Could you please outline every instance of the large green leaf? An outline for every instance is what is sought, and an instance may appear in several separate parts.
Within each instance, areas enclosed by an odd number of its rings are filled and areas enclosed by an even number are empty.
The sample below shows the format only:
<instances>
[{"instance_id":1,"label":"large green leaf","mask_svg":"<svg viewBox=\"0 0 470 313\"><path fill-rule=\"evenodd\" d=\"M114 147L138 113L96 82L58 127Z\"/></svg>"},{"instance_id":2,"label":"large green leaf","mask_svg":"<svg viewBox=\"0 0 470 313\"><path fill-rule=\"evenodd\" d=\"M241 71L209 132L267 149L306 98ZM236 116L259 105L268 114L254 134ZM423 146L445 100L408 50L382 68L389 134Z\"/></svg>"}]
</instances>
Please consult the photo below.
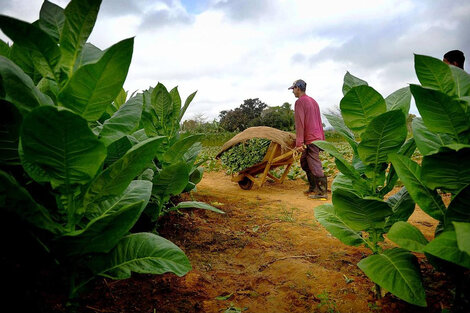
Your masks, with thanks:
<instances>
[{"instance_id":1,"label":"large green leaf","mask_svg":"<svg viewBox=\"0 0 470 313\"><path fill-rule=\"evenodd\" d=\"M195 91L187 97L183 106L181 109L179 116L179 118L178 122L181 122L181 120L185 113L190 103L191 103L195 96L197 92L198 91Z\"/></svg>"},{"instance_id":2,"label":"large green leaf","mask_svg":"<svg viewBox=\"0 0 470 313\"><path fill-rule=\"evenodd\" d=\"M411 95L410 89L409 87L406 87L399 89L394 92L385 98L386 105L387 107L387 111L397 110L398 109L402 111L405 115L406 116L408 116L409 111L410 107Z\"/></svg>"},{"instance_id":3,"label":"large green leaf","mask_svg":"<svg viewBox=\"0 0 470 313\"><path fill-rule=\"evenodd\" d=\"M402 248L414 252L424 253L424 249L428 242L427 240L418 228L406 222L402 221L397 221L399 222L394 223L387 234L387 238L394 242Z\"/></svg>"},{"instance_id":4,"label":"large green leaf","mask_svg":"<svg viewBox=\"0 0 470 313\"><path fill-rule=\"evenodd\" d=\"M202 180L204 169L203 167L194 167L192 171L190 172L189 176L189 180L188 184L183 191L184 192L188 192L196 188L196 185Z\"/></svg>"},{"instance_id":5,"label":"large green leaf","mask_svg":"<svg viewBox=\"0 0 470 313\"><path fill-rule=\"evenodd\" d=\"M58 44L60 37L65 20L64 10L60 7L53 3L49 1L45 0L41 8L40 12L39 27L44 31L50 35Z\"/></svg>"},{"instance_id":6,"label":"large green leaf","mask_svg":"<svg viewBox=\"0 0 470 313\"><path fill-rule=\"evenodd\" d=\"M165 153L162 158L162 161L171 164L184 159L183 157L188 150L197 142L201 140L205 136L202 134L197 135L192 135L179 140L174 143Z\"/></svg>"},{"instance_id":7,"label":"large green leaf","mask_svg":"<svg viewBox=\"0 0 470 313\"><path fill-rule=\"evenodd\" d=\"M348 72L346 72L345 76L344 74L343 84L342 88L343 96L347 94L350 89L357 86L366 85L367 87L368 83L367 82L353 75Z\"/></svg>"},{"instance_id":8,"label":"large green leaf","mask_svg":"<svg viewBox=\"0 0 470 313\"><path fill-rule=\"evenodd\" d=\"M13 44L10 51L9 59L15 63L19 67L23 70L25 74L29 76L41 91L40 87L37 83L43 79L52 80L49 78L44 78L43 76L34 64L34 60L32 56L34 52L26 47L25 46L21 46L17 44Z\"/></svg>"},{"instance_id":9,"label":"large green leaf","mask_svg":"<svg viewBox=\"0 0 470 313\"><path fill-rule=\"evenodd\" d=\"M352 132L345 124L343 119L339 116L331 114L323 114L334 129L344 137L352 147L353 151L357 153L357 144L355 140L354 134Z\"/></svg>"},{"instance_id":10,"label":"large green leaf","mask_svg":"<svg viewBox=\"0 0 470 313\"><path fill-rule=\"evenodd\" d=\"M331 188L332 192L335 192L336 189L343 189L356 194L359 196L367 196L371 194L371 188L367 185L367 181L363 180L354 180L347 176L339 172L335 177L332 183Z\"/></svg>"},{"instance_id":11,"label":"large green leaf","mask_svg":"<svg viewBox=\"0 0 470 313\"><path fill-rule=\"evenodd\" d=\"M172 111L173 109L172 116L174 117L172 121L172 128L173 128L172 132L177 131L179 128L179 121L180 123L179 117L181 110L181 98L178 91L177 87L175 87L169 92L172 102Z\"/></svg>"},{"instance_id":12,"label":"large green leaf","mask_svg":"<svg viewBox=\"0 0 470 313\"><path fill-rule=\"evenodd\" d=\"M84 197L84 207L94 203L99 203L112 197L118 196L128 187L129 183L145 169L151 162L164 137L153 137L134 146L120 159L111 164L108 168L99 174L90 185Z\"/></svg>"},{"instance_id":13,"label":"large green leaf","mask_svg":"<svg viewBox=\"0 0 470 313\"><path fill-rule=\"evenodd\" d=\"M206 203L197 201L185 201L179 203L171 209L174 210L184 209L191 208L203 209L207 210L222 214L225 214L225 212L210 205Z\"/></svg>"},{"instance_id":14,"label":"large green leaf","mask_svg":"<svg viewBox=\"0 0 470 313\"><path fill-rule=\"evenodd\" d=\"M469 129L470 125L469 119L459 101L439 91L422 87L418 85L410 85L411 91L415 99L416 105L420 113L427 128L431 131L439 133L444 133L452 135L455 139L459 139L459 134Z\"/></svg>"},{"instance_id":15,"label":"large green leaf","mask_svg":"<svg viewBox=\"0 0 470 313\"><path fill-rule=\"evenodd\" d=\"M198 141L195 143L184 153L183 158L188 164L194 164L196 161L200 152L201 152L203 147L201 142L199 141ZM204 162L200 161L201 163L194 166L198 166Z\"/></svg>"},{"instance_id":16,"label":"large green leaf","mask_svg":"<svg viewBox=\"0 0 470 313\"><path fill-rule=\"evenodd\" d=\"M467 268L470 268L470 255L463 251L459 249L456 235L455 231L444 231L428 244L425 248L425 252L430 254L441 259L454 263Z\"/></svg>"},{"instance_id":17,"label":"large green leaf","mask_svg":"<svg viewBox=\"0 0 470 313\"><path fill-rule=\"evenodd\" d=\"M90 43L86 43L83 47L83 48L79 57L76 61L74 67L74 71L83 66L88 64L95 63L100 60L104 53L102 50Z\"/></svg>"},{"instance_id":18,"label":"large green leaf","mask_svg":"<svg viewBox=\"0 0 470 313\"><path fill-rule=\"evenodd\" d=\"M60 39L60 49L61 55L60 64L61 70L65 73L67 77L71 76L73 67L81 52L84 44L85 44L95 24L100 5L101 5L101 0L72 0L67 6L64 11L65 17L65 21Z\"/></svg>"},{"instance_id":19,"label":"large green leaf","mask_svg":"<svg viewBox=\"0 0 470 313\"><path fill-rule=\"evenodd\" d=\"M395 110L384 113L374 118L367 127L365 131L362 135L362 140L358 146L358 152L361 159L365 164L373 165L374 168L378 168L380 164L388 161L388 154L399 150L406 138L407 134L406 122L404 114L399 110Z\"/></svg>"},{"instance_id":20,"label":"large green leaf","mask_svg":"<svg viewBox=\"0 0 470 313\"><path fill-rule=\"evenodd\" d=\"M77 70L73 75L60 93L58 97L60 104L80 114L87 120L92 121L99 119L106 109L118 95L126 78L131 60L133 48L133 37L120 42L107 49L99 61L95 63L85 65Z\"/></svg>"},{"instance_id":21,"label":"large green leaf","mask_svg":"<svg viewBox=\"0 0 470 313\"><path fill-rule=\"evenodd\" d=\"M389 157L398 175L410 194L414 201L419 205L422 210L434 218L442 221L446 210L445 206L437 192L428 188L422 180L421 175L422 170L420 166L406 156L395 154L391 154Z\"/></svg>"},{"instance_id":22,"label":"large green leaf","mask_svg":"<svg viewBox=\"0 0 470 313\"><path fill-rule=\"evenodd\" d=\"M456 93L457 97L463 97L470 96L470 74L469 74L462 69L459 68L455 66L450 66L455 83L456 89Z\"/></svg>"},{"instance_id":23,"label":"large green leaf","mask_svg":"<svg viewBox=\"0 0 470 313\"><path fill-rule=\"evenodd\" d=\"M363 85L351 88L348 92L342 99L340 103L341 112L345 123L350 129L359 135L361 135L374 117L386 112L386 105L385 101L381 95L371 87Z\"/></svg>"},{"instance_id":24,"label":"large green leaf","mask_svg":"<svg viewBox=\"0 0 470 313\"><path fill-rule=\"evenodd\" d=\"M382 229L385 223L385 218L391 215L393 212L388 204L378 199L368 198L362 198L355 194L347 190L337 188L333 194L332 199L336 214L341 218L341 220L351 228L356 231L375 229Z\"/></svg>"},{"instance_id":25,"label":"large green leaf","mask_svg":"<svg viewBox=\"0 0 470 313\"><path fill-rule=\"evenodd\" d=\"M3 57L9 58L10 54L11 47L7 43L0 39L0 56L5 56Z\"/></svg>"},{"instance_id":26,"label":"large green leaf","mask_svg":"<svg viewBox=\"0 0 470 313\"><path fill-rule=\"evenodd\" d=\"M13 40L16 44L24 47L30 50L33 61L35 66L42 75L49 78L54 79L56 78L56 67L59 61L60 55L59 47L49 35L39 28L31 24L6 16L0 15L0 27L5 34Z\"/></svg>"},{"instance_id":27,"label":"large green leaf","mask_svg":"<svg viewBox=\"0 0 470 313\"><path fill-rule=\"evenodd\" d=\"M408 192L405 186L399 190L400 191L393 195L389 197L386 201L390 206L392 208L393 214L387 219L385 227L384 227L386 231L395 223L399 221L407 221L414 211L415 207L415 203Z\"/></svg>"},{"instance_id":28,"label":"large green leaf","mask_svg":"<svg viewBox=\"0 0 470 313\"><path fill-rule=\"evenodd\" d=\"M190 262L182 250L171 242L157 235L149 233L135 233L122 238L115 248L109 254L97 255L91 261L90 266L95 274L115 279L122 279L129 278L132 272L152 274L162 274L167 272L171 272L179 276L185 275L191 268Z\"/></svg>"},{"instance_id":29,"label":"large green leaf","mask_svg":"<svg viewBox=\"0 0 470 313\"><path fill-rule=\"evenodd\" d=\"M358 267L374 282L392 293L398 297L412 304L424 307L427 305L426 300L425 291L422 285L419 265L415 256L404 249L396 248L383 251L384 253L372 255L362 260L358 263Z\"/></svg>"},{"instance_id":30,"label":"large green leaf","mask_svg":"<svg viewBox=\"0 0 470 313\"><path fill-rule=\"evenodd\" d=\"M103 214L90 221L84 229L72 232L66 234L58 240L59 247L64 250L67 255L82 255L90 253L107 253L116 245L123 236L127 234L137 221L148 202L142 200L138 202L126 203L122 206L120 206L108 214Z\"/></svg>"},{"instance_id":31,"label":"large green leaf","mask_svg":"<svg viewBox=\"0 0 470 313\"><path fill-rule=\"evenodd\" d=\"M34 166L39 168L47 174L53 186L63 185L67 187L73 184L84 184L89 182L96 174L106 156L106 148L92 132L85 120L79 116L67 110L60 111L50 106L44 106L35 109L25 117L22 128L21 135L22 146L25 159Z\"/></svg>"},{"instance_id":32,"label":"large green leaf","mask_svg":"<svg viewBox=\"0 0 470 313\"><path fill-rule=\"evenodd\" d=\"M54 234L59 234L63 231L63 227L54 221L47 210L35 201L28 191L18 184L18 182L11 176L0 170L0 208L15 214L35 227L46 230Z\"/></svg>"},{"instance_id":33,"label":"large green leaf","mask_svg":"<svg viewBox=\"0 0 470 313\"><path fill-rule=\"evenodd\" d=\"M122 194L104 201L100 203L94 203L88 207L84 215L90 220L98 217L108 215L116 212L124 208L134 204L143 202L143 203L147 204L151 196L152 184L150 181L142 180L133 180Z\"/></svg>"},{"instance_id":34,"label":"large green leaf","mask_svg":"<svg viewBox=\"0 0 470 313\"><path fill-rule=\"evenodd\" d=\"M151 95L151 107L153 111L152 113L155 114L154 118L157 122L155 126L159 134L164 134L168 136L172 136L170 129L174 119L172 107L172 100L170 95L166 88L162 83L158 83L156 87L152 90Z\"/></svg>"},{"instance_id":35,"label":"large green leaf","mask_svg":"<svg viewBox=\"0 0 470 313\"><path fill-rule=\"evenodd\" d=\"M470 211L469 207L470 201L470 184L454 196L447 209L446 214L446 219L449 221L466 222L470 222Z\"/></svg>"},{"instance_id":36,"label":"large green leaf","mask_svg":"<svg viewBox=\"0 0 470 313\"><path fill-rule=\"evenodd\" d=\"M189 179L189 172L187 164L184 162L178 162L168 166L164 168L154 176L153 181L153 189L152 194L161 197L161 198L172 195L176 195L182 192L188 183Z\"/></svg>"},{"instance_id":37,"label":"large green leaf","mask_svg":"<svg viewBox=\"0 0 470 313\"><path fill-rule=\"evenodd\" d=\"M107 148L107 156L104 162L104 167L106 168L121 158L131 149L133 145L130 136L125 136L111 143Z\"/></svg>"},{"instance_id":38,"label":"large green leaf","mask_svg":"<svg viewBox=\"0 0 470 313\"><path fill-rule=\"evenodd\" d=\"M126 135L131 134L135 130L139 123L141 118L143 101L142 103L142 94L139 94L134 97L129 99L124 105L122 105L116 113L112 115L112 117L104 122L103 127L100 133L100 138L108 147L108 145Z\"/></svg>"},{"instance_id":39,"label":"large green leaf","mask_svg":"<svg viewBox=\"0 0 470 313\"><path fill-rule=\"evenodd\" d=\"M315 207L314 211L315 213L315 217L322 226L326 228L329 232L345 244L353 246L358 246L366 243L359 232L355 231L348 226L335 212L333 205L327 204Z\"/></svg>"},{"instance_id":40,"label":"large green leaf","mask_svg":"<svg viewBox=\"0 0 470 313\"><path fill-rule=\"evenodd\" d=\"M438 90L446 94L452 94L455 90L455 85L450 67L442 61L438 59L429 56L419 55L415 55L415 68L416 74L422 86L427 87Z\"/></svg>"},{"instance_id":41,"label":"large green leaf","mask_svg":"<svg viewBox=\"0 0 470 313\"><path fill-rule=\"evenodd\" d=\"M19 110L11 103L0 99L0 165L21 165L18 152L20 129L22 121L22 117Z\"/></svg>"},{"instance_id":42,"label":"large green leaf","mask_svg":"<svg viewBox=\"0 0 470 313\"><path fill-rule=\"evenodd\" d=\"M158 123L158 117L153 107L152 102L152 93L154 88L150 87L150 88L142 93L143 99L143 110L140 125L139 123L139 128L143 128L145 130L145 134L150 137L151 136L158 136L157 127Z\"/></svg>"},{"instance_id":43,"label":"large green leaf","mask_svg":"<svg viewBox=\"0 0 470 313\"><path fill-rule=\"evenodd\" d=\"M416 144L418 149L422 155L427 155L432 154L438 152L441 147L454 142L451 136L447 134L443 134L432 132L425 126L421 118L414 118L412 124L413 137L415 138Z\"/></svg>"},{"instance_id":44,"label":"large green leaf","mask_svg":"<svg viewBox=\"0 0 470 313\"><path fill-rule=\"evenodd\" d=\"M8 59L0 55L0 98L12 103L19 109L22 114L25 114L31 111L32 109L41 105L53 105L52 100L37 89L30 77L25 74L18 66Z\"/></svg>"},{"instance_id":45,"label":"large green leaf","mask_svg":"<svg viewBox=\"0 0 470 313\"><path fill-rule=\"evenodd\" d=\"M456 237L458 246L460 250L466 253L470 256L470 223L457 222L453 222L453 224L455 228Z\"/></svg>"},{"instance_id":46,"label":"large green leaf","mask_svg":"<svg viewBox=\"0 0 470 313\"><path fill-rule=\"evenodd\" d=\"M457 151L446 149L436 154L425 156L422 162L422 180L430 189L440 188L455 193L467 186L470 182L470 148L464 148Z\"/></svg>"}]
</instances>

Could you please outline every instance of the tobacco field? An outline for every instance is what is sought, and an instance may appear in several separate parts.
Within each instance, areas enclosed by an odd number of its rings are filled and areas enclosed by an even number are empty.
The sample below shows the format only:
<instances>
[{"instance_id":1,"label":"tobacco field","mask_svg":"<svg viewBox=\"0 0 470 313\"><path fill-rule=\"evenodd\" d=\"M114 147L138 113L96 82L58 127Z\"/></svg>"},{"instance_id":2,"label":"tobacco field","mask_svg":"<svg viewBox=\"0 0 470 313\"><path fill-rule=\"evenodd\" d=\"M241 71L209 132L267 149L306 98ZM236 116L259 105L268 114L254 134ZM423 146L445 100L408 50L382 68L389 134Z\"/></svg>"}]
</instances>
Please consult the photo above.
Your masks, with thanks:
<instances>
[{"instance_id":1,"label":"tobacco field","mask_svg":"<svg viewBox=\"0 0 470 313\"><path fill-rule=\"evenodd\" d=\"M0 30L12 40L8 43L0 41L0 210L4 242L1 263L5 271L5 309L12 311L53 312L427 312L470 312L470 74L432 57L414 54L415 71L420 84L407 85L385 97L363 80L347 72L338 91L343 93L339 114L324 114L337 139L314 142L322 149L321 160L329 185L329 201L311 200L304 196L306 178L297 161L282 185L269 180L263 187L244 191L230 179L231 175L260 161L270 142L259 138L253 145L239 145L224 153L221 160L214 158L222 144L203 145L207 134L182 131L181 126L186 111L198 93L182 97L176 87L169 89L160 82L138 93L123 90L133 53L134 38L124 39L103 50L88 41L99 12L101 0L73 0L64 8L44 0L37 22L29 23L0 14ZM407 122L412 98L420 114L407 129ZM271 174L279 178L281 168Z\"/></svg>"}]
</instances>

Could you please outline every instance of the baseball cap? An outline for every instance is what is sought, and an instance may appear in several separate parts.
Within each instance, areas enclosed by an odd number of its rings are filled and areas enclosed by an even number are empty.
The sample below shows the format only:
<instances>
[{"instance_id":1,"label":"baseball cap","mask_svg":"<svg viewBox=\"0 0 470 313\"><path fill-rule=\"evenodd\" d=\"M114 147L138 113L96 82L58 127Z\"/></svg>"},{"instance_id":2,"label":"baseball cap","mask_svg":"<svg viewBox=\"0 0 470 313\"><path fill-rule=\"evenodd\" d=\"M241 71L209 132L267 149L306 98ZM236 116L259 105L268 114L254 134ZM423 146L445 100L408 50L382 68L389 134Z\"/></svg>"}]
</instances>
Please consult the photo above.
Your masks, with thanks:
<instances>
[{"instance_id":1,"label":"baseball cap","mask_svg":"<svg viewBox=\"0 0 470 313\"><path fill-rule=\"evenodd\" d=\"M301 79L297 79L299 80L294 81L291 87L287 88L290 89L294 89L292 88L297 87L301 89L301 90L305 90L306 88L306 82Z\"/></svg>"}]
</instances>

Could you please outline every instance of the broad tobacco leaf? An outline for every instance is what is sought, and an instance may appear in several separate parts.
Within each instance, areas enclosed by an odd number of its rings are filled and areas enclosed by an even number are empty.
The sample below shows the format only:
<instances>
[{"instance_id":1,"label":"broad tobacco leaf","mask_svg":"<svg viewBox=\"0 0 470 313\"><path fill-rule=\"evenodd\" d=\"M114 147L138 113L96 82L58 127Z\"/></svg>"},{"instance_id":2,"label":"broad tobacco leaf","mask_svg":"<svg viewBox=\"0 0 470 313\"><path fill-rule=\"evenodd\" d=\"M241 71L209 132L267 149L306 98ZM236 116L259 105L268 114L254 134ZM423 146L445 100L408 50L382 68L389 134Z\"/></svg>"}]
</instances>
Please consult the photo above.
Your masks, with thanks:
<instances>
[{"instance_id":1,"label":"broad tobacco leaf","mask_svg":"<svg viewBox=\"0 0 470 313\"><path fill-rule=\"evenodd\" d=\"M419 265L415 256L406 250L398 248L385 250L383 253L372 255L360 261L358 266L371 280L400 298L412 304L424 307L427 306L426 300L425 291L422 285Z\"/></svg>"},{"instance_id":2,"label":"broad tobacco leaf","mask_svg":"<svg viewBox=\"0 0 470 313\"><path fill-rule=\"evenodd\" d=\"M86 184L95 176L106 156L106 148L93 133L84 119L68 110L59 110L55 107L49 106L43 106L35 109L24 118L21 134L21 141L24 158L22 162L26 161L32 166L37 167L46 173L49 180L53 186L70 186L74 184Z\"/></svg>"},{"instance_id":3,"label":"broad tobacco leaf","mask_svg":"<svg viewBox=\"0 0 470 313\"><path fill-rule=\"evenodd\" d=\"M371 87L363 85L362 86L352 87L342 99L340 103L341 111L345 124L360 137L374 117L386 112L386 103L382 96L375 90Z\"/></svg>"}]
</instances>

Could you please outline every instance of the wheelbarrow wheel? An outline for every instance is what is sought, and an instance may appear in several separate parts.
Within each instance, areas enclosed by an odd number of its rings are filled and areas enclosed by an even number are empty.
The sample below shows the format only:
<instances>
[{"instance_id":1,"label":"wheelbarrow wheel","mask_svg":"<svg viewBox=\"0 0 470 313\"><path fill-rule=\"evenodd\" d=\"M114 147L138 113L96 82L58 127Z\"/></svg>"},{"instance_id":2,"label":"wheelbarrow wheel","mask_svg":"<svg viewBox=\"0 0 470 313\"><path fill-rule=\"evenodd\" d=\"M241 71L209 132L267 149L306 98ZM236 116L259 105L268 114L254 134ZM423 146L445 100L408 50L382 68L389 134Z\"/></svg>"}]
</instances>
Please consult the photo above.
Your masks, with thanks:
<instances>
[{"instance_id":1,"label":"wheelbarrow wheel","mask_svg":"<svg viewBox=\"0 0 470 313\"><path fill-rule=\"evenodd\" d=\"M238 181L239 187L245 190L248 190L252 188L254 183L254 182L247 177L244 177L242 180Z\"/></svg>"}]
</instances>

